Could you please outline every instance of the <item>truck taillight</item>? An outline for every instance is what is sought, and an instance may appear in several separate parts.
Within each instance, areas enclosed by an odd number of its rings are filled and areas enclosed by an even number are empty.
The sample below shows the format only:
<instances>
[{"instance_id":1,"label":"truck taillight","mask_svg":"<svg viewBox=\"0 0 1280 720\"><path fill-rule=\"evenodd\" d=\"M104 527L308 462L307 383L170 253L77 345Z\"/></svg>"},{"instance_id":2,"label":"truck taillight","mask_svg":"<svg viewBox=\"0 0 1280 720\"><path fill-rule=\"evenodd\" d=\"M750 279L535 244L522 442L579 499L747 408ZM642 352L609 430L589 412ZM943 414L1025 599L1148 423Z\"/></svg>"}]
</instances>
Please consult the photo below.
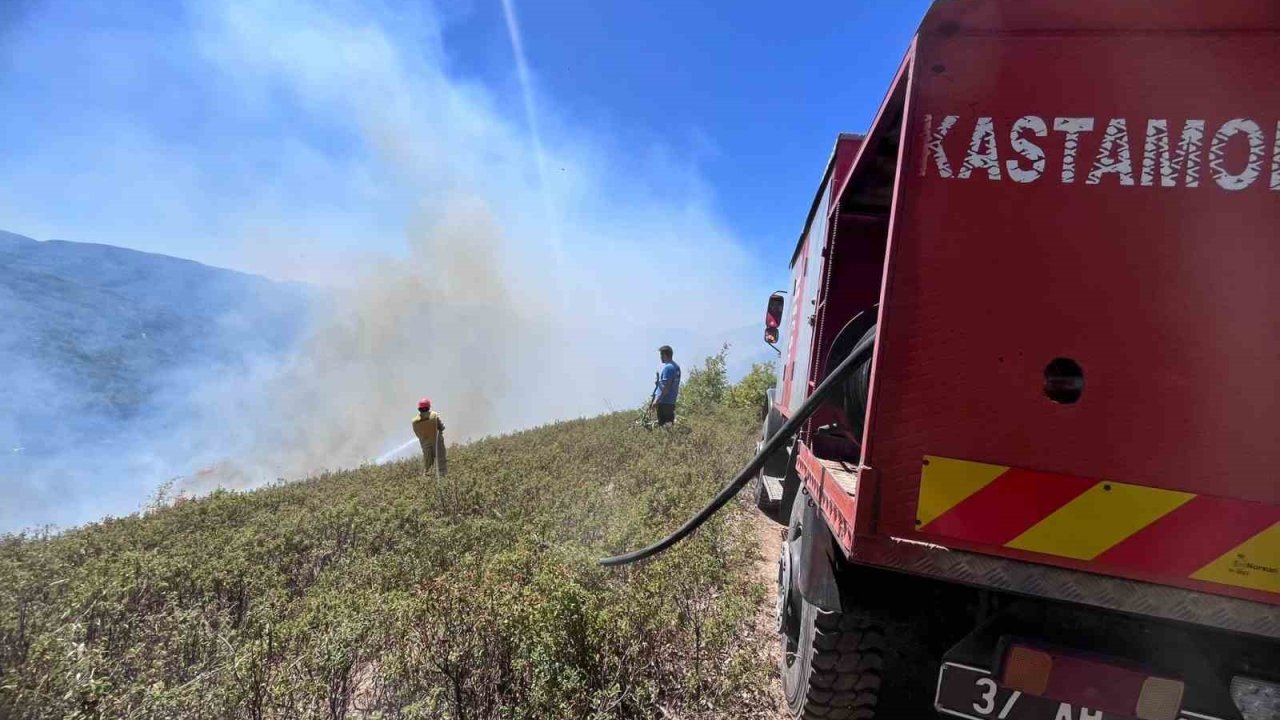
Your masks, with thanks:
<instances>
[{"instance_id":1,"label":"truck taillight","mask_svg":"<svg viewBox=\"0 0 1280 720\"><path fill-rule=\"evenodd\" d=\"M1053 658L1049 653L1021 646L1012 646L1005 659L1003 685L1030 695L1043 695L1048 687L1049 677L1053 667Z\"/></svg>"},{"instance_id":2,"label":"truck taillight","mask_svg":"<svg viewBox=\"0 0 1280 720\"><path fill-rule=\"evenodd\" d=\"M1280 716L1280 683L1269 682L1243 676L1237 676L1232 679L1230 689L1231 698L1245 720L1273 720Z\"/></svg>"},{"instance_id":3,"label":"truck taillight","mask_svg":"<svg viewBox=\"0 0 1280 720\"><path fill-rule=\"evenodd\" d=\"M1141 720L1175 720L1178 716L1181 706L1185 687L1183 682L1166 678L1148 677L1143 685L1136 708L1136 715Z\"/></svg>"},{"instance_id":4,"label":"truck taillight","mask_svg":"<svg viewBox=\"0 0 1280 720\"><path fill-rule=\"evenodd\" d=\"M1177 720L1184 693L1184 683L1179 680L1154 676L1141 670L1077 655L1068 651L1043 649L1012 643L1006 652L1002 670L1002 686L1032 695L1078 704L1117 715L1135 717L1141 720Z\"/></svg>"}]
</instances>

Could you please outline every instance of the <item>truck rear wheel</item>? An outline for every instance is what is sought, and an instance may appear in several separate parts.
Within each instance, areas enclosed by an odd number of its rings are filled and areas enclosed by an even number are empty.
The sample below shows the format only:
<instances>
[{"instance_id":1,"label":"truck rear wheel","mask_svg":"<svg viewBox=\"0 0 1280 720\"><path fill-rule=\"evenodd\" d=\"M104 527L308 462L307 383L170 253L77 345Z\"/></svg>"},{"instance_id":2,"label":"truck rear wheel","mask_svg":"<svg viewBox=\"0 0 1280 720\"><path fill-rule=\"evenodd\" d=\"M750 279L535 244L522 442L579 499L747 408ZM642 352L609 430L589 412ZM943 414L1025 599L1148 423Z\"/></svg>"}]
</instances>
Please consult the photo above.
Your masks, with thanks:
<instances>
[{"instance_id":1,"label":"truck rear wheel","mask_svg":"<svg viewBox=\"0 0 1280 720\"><path fill-rule=\"evenodd\" d=\"M799 592L794 581L799 559L800 537L805 530L803 526L805 497L797 497L793 507L779 562L777 620L783 650L781 662L784 692L791 715L804 720L815 718L835 720L873 720L878 702L886 641L883 629L869 617L859 614L826 611L809 602Z\"/></svg>"},{"instance_id":2,"label":"truck rear wheel","mask_svg":"<svg viewBox=\"0 0 1280 720\"><path fill-rule=\"evenodd\" d=\"M798 623L798 638L790 638L784 630L783 685L789 709L794 717L806 720L813 718L836 720L871 720L876 717L876 707L879 695L885 638L882 630L871 621L848 614L825 611L802 599L802 607Z\"/></svg>"}]
</instances>

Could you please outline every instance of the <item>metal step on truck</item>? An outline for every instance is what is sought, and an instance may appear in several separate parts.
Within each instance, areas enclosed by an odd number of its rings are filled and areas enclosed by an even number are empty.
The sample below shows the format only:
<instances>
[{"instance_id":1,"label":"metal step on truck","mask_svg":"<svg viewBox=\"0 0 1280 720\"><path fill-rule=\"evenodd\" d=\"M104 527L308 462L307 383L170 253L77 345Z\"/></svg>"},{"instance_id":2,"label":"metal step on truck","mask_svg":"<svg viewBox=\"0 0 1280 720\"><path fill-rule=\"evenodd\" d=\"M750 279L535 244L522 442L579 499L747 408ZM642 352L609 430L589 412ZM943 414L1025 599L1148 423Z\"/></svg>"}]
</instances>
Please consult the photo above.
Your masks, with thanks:
<instances>
[{"instance_id":1,"label":"metal step on truck","mask_svg":"<svg viewBox=\"0 0 1280 720\"><path fill-rule=\"evenodd\" d=\"M791 441L768 455L754 485L757 504L785 527L776 605L786 700L795 717L909 720L941 716L986 720L1273 720L1280 717L1280 3L1273 0L940 0L929 10L869 130L839 137L794 251L791 287L770 298L764 335L781 350L777 388L771 392L762 449L840 366L842 372Z\"/></svg>"}]
</instances>

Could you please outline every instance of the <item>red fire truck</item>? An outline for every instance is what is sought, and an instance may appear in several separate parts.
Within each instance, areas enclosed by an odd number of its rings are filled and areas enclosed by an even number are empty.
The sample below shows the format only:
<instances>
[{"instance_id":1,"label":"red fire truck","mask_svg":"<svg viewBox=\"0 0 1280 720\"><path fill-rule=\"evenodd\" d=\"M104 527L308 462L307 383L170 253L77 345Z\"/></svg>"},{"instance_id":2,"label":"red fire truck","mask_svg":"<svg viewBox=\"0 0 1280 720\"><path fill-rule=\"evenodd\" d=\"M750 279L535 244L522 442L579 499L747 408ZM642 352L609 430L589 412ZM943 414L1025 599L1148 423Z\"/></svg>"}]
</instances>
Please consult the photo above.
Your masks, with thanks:
<instances>
[{"instance_id":1,"label":"red fire truck","mask_svg":"<svg viewBox=\"0 0 1280 720\"><path fill-rule=\"evenodd\" d=\"M908 720L940 714L976 720L1183 720L1280 718L1280 4L1272 0L938 0L927 14L868 132L838 138L794 252L791 287L770 299L765 339L782 342L778 385L772 393L761 449L811 400L819 401L789 442L766 454L755 486L758 505L787 527L779 565L778 610L786 700L796 717Z\"/></svg>"}]
</instances>

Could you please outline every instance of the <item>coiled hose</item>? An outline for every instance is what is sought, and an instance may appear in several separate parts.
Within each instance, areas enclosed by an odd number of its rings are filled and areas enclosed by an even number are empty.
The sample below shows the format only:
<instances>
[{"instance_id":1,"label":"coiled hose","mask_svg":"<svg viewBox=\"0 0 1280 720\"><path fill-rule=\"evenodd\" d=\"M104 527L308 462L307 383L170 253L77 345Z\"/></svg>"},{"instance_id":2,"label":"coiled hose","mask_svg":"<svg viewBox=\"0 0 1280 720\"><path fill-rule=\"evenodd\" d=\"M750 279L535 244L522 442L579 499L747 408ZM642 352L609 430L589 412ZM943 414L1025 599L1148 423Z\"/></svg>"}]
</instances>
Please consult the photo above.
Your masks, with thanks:
<instances>
[{"instance_id":1,"label":"coiled hose","mask_svg":"<svg viewBox=\"0 0 1280 720\"><path fill-rule=\"evenodd\" d=\"M848 355L822 382L796 412L765 444L753 460L702 509L671 534L650 546L624 554L600 559L599 563L604 566L621 566L654 556L668 549L685 538L717 512L744 487L758 473L765 463L808 419L823 404L825 397L842 384L864 361L869 360L874 346L875 332L868 332L857 344Z\"/></svg>"},{"instance_id":2,"label":"coiled hose","mask_svg":"<svg viewBox=\"0 0 1280 720\"><path fill-rule=\"evenodd\" d=\"M858 365L845 382L840 402L845 428L845 436L856 445L861 444L864 429L869 393L871 362L865 362ZM864 340L875 337L877 330L875 322L876 318L873 310L857 314L837 335L830 349L830 359L837 359L845 357L850 348L855 347Z\"/></svg>"}]
</instances>

